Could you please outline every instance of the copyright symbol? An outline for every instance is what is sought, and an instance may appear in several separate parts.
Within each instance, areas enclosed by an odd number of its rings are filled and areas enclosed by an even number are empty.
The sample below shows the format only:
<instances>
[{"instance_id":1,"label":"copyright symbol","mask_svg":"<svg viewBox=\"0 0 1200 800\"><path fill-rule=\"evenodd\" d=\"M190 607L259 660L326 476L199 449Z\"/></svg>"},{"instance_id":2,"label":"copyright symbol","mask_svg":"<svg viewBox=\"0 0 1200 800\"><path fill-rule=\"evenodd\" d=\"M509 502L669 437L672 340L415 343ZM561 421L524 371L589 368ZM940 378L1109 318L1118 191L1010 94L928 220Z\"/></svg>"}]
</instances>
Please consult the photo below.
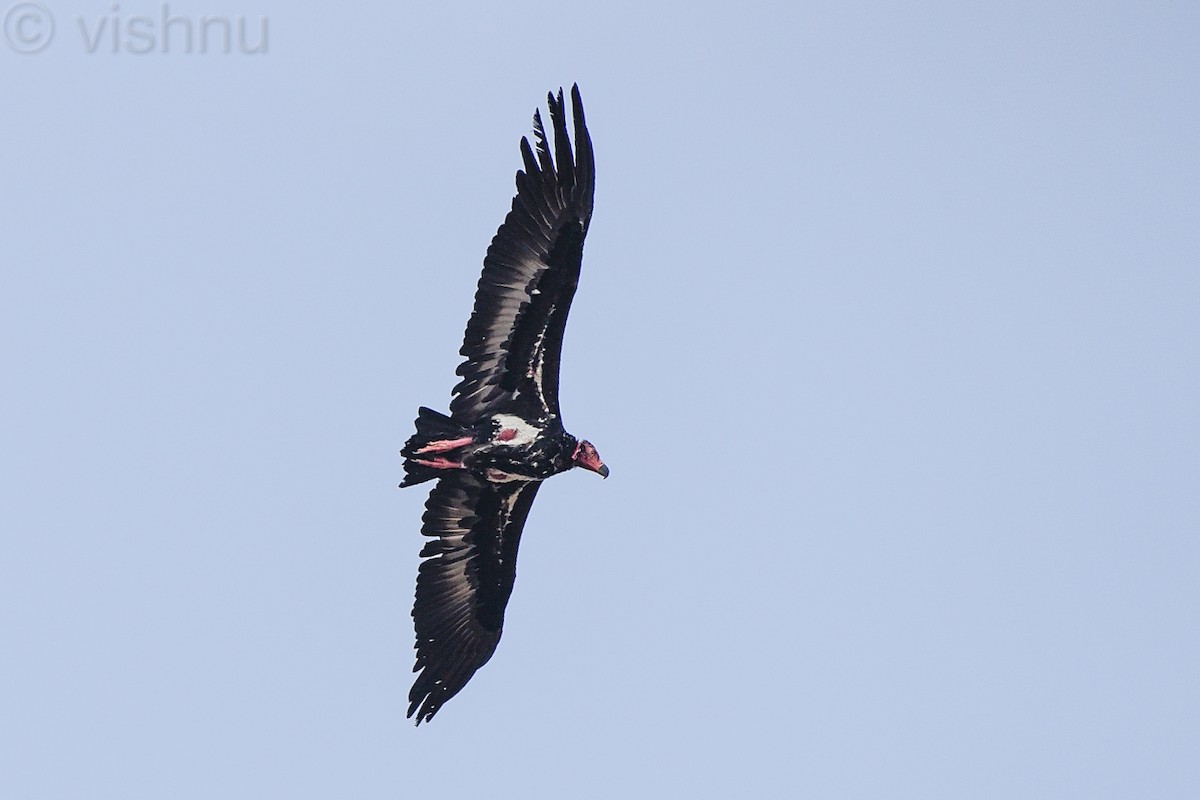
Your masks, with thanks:
<instances>
[{"instance_id":1,"label":"copyright symbol","mask_svg":"<svg viewBox=\"0 0 1200 800\"><path fill-rule=\"evenodd\" d=\"M40 52L48 46L54 34L54 18L50 11L39 2L21 2L10 6L3 19L4 36L10 48L16 52L28 54Z\"/></svg>"}]
</instances>

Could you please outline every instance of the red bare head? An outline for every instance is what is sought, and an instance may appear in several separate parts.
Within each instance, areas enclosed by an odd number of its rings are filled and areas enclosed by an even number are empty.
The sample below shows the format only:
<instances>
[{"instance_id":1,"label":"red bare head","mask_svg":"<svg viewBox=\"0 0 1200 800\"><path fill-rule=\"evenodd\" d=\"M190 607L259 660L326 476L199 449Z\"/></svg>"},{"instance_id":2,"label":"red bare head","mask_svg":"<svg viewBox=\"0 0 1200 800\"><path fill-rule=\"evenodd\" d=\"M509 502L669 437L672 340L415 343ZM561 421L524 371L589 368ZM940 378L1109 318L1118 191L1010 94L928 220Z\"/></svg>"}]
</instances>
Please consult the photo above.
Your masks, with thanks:
<instances>
[{"instance_id":1,"label":"red bare head","mask_svg":"<svg viewBox=\"0 0 1200 800\"><path fill-rule=\"evenodd\" d=\"M579 440L572 457L574 464L599 474L604 478L608 477L609 469L601 460L594 446L586 440Z\"/></svg>"}]
</instances>

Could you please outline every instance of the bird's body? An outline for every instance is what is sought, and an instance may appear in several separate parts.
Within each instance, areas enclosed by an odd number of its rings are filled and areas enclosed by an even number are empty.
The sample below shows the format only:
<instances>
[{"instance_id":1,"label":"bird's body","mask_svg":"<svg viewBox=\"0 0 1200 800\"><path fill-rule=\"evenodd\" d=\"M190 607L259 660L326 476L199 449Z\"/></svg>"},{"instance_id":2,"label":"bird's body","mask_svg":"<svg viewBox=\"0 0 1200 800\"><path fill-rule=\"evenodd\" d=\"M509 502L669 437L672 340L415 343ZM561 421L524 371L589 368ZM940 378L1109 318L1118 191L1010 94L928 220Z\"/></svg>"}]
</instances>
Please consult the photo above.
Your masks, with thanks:
<instances>
[{"instance_id":1,"label":"bird's body","mask_svg":"<svg viewBox=\"0 0 1200 800\"><path fill-rule=\"evenodd\" d=\"M576 466L575 457L580 447L579 441L565 430L556 416L528 420L515 414L495 413L468 427L455 427L454 420L422 407L418 421L419 432L423 421L434 420L441 426L430 436L414 435L401 452L408 461L409 475L402 487L440 476L440 470L464 470L490 483L507 483L513 481L540 481Z\"/></svg>"},{"instance_id":2,"label":"bird's body","mask_svg":"<svg viewBox=\"0 0 1200 800\"><path fill-rule=\"evenodd\" d=\"M422 406L416 421L416 433L404 446L405 486L436 479L423 515L422 533L430 538L422 552L414 609L418 675L410 693L409 715L426 722L489 660L498 643L515 576L517 550L526 517L543 480L577 466L608 476L608 471L591 444L565 431L557 397L563 331L579 277L583 245L591 216L595 165L577 86L572 89L576 154L572 153L562 92L548 97L554 142L553 155L538 112L534 117L535 149L521 139L524 170L517 172L517 192L511 210L489 247L461 352L464 357L448 416Z\"/></svg>"}]
</instances>

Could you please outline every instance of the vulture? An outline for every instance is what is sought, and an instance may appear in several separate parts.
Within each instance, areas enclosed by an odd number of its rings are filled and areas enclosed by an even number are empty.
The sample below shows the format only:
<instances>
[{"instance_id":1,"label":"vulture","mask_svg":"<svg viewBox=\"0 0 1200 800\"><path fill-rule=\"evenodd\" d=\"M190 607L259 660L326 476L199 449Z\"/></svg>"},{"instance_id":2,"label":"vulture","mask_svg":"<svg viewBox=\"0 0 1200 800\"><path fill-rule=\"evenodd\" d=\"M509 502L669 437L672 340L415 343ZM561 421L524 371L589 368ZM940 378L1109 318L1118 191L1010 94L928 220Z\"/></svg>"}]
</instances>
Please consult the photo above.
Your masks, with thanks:
<instances>
[{"instance_id":1,"label":"vulture","mask_svg":"<svg viewBox=\"0 0 1200 800\"><path fill-rule=\"evenodd\" d=\"M408 718L416 717L416 724L430 720L492 656L500 640L506 607L513 589L520 536L543 480L578 466L607 478L609 471L592 444L565 431L559 405L559 371L564 328L580 274L583 247L593 210L594 158L577 84L571 89L574 154L562 91L548 96L553 151L538 111L533 116L534 145L524 136L519 144L524 167L516 173L516 193L510 210L488 248L461 350L462 361L447 415L422 406L415 422L416 431L402 449L405 475L401 488L436 479L422 517L422 534L429 538L422 549L413 610L417 675L409 695Z\"/></svg>"}]
</instances>

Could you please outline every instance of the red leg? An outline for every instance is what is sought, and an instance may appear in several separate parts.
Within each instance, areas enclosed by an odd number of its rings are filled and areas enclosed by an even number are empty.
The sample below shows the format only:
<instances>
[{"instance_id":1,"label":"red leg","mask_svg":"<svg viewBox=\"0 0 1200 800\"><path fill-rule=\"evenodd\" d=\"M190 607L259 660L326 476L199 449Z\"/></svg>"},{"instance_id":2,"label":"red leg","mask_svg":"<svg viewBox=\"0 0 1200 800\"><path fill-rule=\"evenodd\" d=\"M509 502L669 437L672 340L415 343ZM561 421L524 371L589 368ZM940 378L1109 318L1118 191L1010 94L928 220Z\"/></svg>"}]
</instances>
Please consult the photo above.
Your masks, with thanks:
<instances>
[{"instance_id":1,"label":"red leg","mask_svg":"<svg viewBox=\"0 0 1200 800\"><path fill-rule=\"evenodd\" d=\"M434 441L415 451L416 454L431 453L441 453L456 449L472 443L474 438L468 436L457 439Z\"/></svg>"},{"instance_id":2,"label":"red leg","mask_svg":"<svg viewBox=\"0 0 1200 800\"><path fill-rule=\"evenodd\" d=\"M414 463L435 469L462 469L465 467L462 463L439 457L430 460L418 459L411 459Z\"/></svg>"}]
</instances>

